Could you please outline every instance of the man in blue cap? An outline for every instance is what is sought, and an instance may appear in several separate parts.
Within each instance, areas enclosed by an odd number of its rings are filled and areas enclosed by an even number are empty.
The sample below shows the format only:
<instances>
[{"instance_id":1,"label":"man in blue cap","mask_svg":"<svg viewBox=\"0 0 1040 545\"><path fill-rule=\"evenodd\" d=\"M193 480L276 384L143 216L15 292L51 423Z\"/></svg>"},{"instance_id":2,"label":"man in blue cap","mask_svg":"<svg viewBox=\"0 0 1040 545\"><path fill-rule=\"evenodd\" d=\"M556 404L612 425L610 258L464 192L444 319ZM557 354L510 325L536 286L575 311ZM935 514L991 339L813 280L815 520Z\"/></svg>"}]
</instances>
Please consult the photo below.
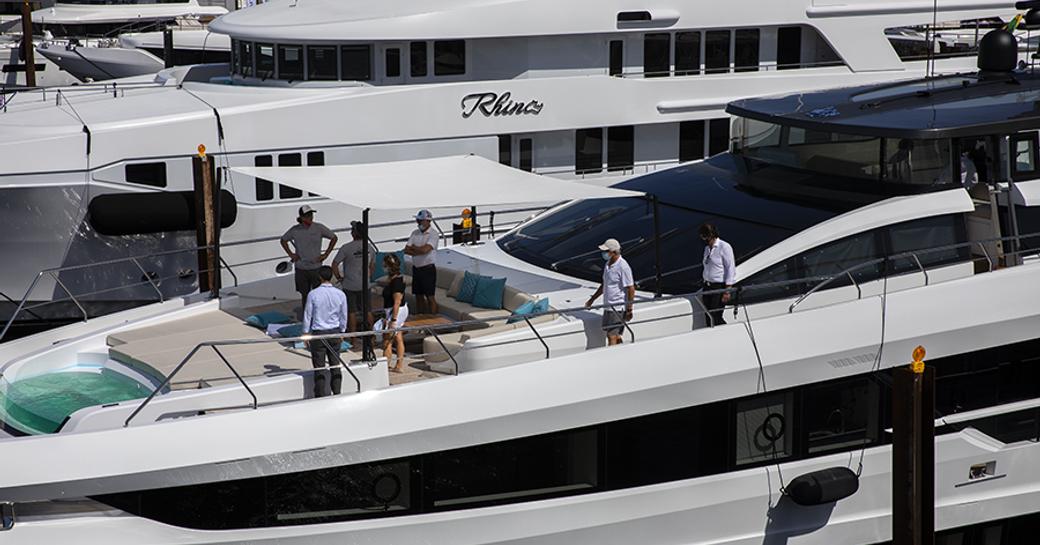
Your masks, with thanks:
<instances>
[{"instance_id":1,"label":"man in blue cap","mask_svg":"<svg viewBox=\"0 0 1040 545\"><path fill-rule=\"evenodd\" d=\"M429 210L423 209L418 212L415 217L418 227L411 235L404 249L404 253L412 257L412 291L416 298L418 314L438 314L438 307L435 299L436 283L436 275L435 258L440 239L431 227L433 216Z\"/></svg>"}]
</instances>

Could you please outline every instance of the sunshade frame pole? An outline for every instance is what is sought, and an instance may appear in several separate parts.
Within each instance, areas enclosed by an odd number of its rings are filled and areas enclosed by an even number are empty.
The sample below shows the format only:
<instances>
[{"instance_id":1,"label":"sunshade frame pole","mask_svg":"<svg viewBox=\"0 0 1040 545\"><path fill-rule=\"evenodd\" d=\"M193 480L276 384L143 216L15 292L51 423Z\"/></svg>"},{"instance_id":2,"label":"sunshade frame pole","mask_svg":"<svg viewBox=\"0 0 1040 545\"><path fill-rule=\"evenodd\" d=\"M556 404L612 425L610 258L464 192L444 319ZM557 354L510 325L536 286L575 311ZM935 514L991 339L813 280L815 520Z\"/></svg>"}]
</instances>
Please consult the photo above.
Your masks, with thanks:
<instances>
[{"instance_id":1,"label":"sunshade frame pole","mask_svg":"<svg viewBox=\"0 0 1040 545\"><path fill-rule=\"evenodd\" d=\"M659 205L658 197L649 193L648 197L652 206L652 215L654 244L655 278L655 297L662 297L662 276L660 238Z\"/></svg>"},{"instance_id":2,"label":"sunshade frame pole","mask_svg":"<svg viewBox=\"0 0 1040 545\"><path fill-rule=\"evenodd\" d=\"M371 291L369 273L369 245L371 244L369 236L369 208L364 208L362 214L363 239L362 250L362 310L360 322L362 331L368 331L370 327L368 320L370 309L370 305ZM366 362L372 362L376 360L373 348L373 336L364 336L362 339L362 360Z\"/></svg>"},{"instance_id":3,"label":"sunshade frame pole","mask_svg":"<svg viewBox=\"0 0 1040 545\"><path fill-rule=\"evenodd\" d=\"M472 205L471 210L470 219L471 219L469 231L470 243L472 245L476 245L478 241L477 232L477 218L478 218L476 205Z\"/></svg>"}]
</instances>

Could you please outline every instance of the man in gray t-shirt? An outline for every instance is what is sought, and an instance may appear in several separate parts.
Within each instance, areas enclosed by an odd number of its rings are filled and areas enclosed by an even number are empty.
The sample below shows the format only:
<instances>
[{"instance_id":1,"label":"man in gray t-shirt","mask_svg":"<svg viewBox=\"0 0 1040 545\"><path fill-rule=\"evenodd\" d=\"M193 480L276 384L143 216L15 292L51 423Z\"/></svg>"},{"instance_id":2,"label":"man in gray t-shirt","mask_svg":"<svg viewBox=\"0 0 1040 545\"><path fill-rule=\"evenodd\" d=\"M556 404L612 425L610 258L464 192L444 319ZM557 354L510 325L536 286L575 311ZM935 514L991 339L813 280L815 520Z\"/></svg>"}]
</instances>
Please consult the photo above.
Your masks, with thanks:
<instances>
[{"instance_id":1,"label":"man in gray t-shirt","mask_svg":"<svg viewBox=\"0 0 1040 545\"><path fill-rule=\"evenodd\" d=\"M309 292L322 283L318 273L323 262L331 253L337 241L336 235L325 225L313 221L315 211L308 205L299 207L297 225L292 226L281 238L281 244L283 249L293 262L295 270L295 288L301 295L302 304L300 314L301 318ZM327 248L322 252L322 241L323 237L330 240ZM295 251L288 246L291 241Z\"/></svg>"},{"instance_id":2,"label":"man in gray t-shirt","mask_svg":"<svg viewBox=\"0 0 1040 545\"><path fill-rule=\"evenodd\" d=\"M347 297L350 310L348 317L348 329L352 332L357 330L357 316L362 310L363 300L370 290L364 289L362 276L363 250L363 242L366 238L366 227L362 222L354 221L351 225L352 240L340 247L332 263L333 274L341 281L341 287ZM368 255L369 265L369 282L373 280L375 262L376 248L369 242L369 251ZM367 323L373 323L371 319Z\"/></svg>"}]
</instances>

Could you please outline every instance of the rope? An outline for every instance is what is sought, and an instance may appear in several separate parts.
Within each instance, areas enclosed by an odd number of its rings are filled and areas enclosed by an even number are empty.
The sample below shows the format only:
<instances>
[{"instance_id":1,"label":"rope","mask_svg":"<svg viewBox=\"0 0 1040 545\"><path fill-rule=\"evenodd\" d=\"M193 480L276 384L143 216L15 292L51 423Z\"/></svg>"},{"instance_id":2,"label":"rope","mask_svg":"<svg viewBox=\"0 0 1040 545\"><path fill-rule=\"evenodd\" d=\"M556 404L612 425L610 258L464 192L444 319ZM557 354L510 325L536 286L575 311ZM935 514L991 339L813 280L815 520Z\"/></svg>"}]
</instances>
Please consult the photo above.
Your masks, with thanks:
<instances>
[{"instance_id":1,"label":"rope","mask_svg":"<svg viewBox=\"0 0 1040 545\"><path fill-rule=\"evenodd\" d=\"M880 371L885 340L887 319L887 299L888 263L886 259L885 264L885 272L883 276L883 284L881 312L881 329L879 347L873 366L869 374L876 380L876 377ZM856 473L857 477L861 476L863 468L863 461L869 438L865 434L863 441L859 457Z\"/></svg>"},{"instance_id":2,"label":"rope","mask_svg":"<svg viewBox=\"0 0 1040 545\"><path fill-rule=\"evenodd\" d=\"M747 310L747 304L742 304L746 318L745 327L754 350L759 370L759 385L761 386L763 394L768 392L764 370L764 367L753 329L752 320L750 315ZM786 495L785 480L782 474L781 464L778 458L776 447L776 442L782 438L782 435L771 441L773 459L776 463L776 468L780 483L779 490L781 494ZM784 429L784 434L788 431ZM766 425L764 420L763 425Z\"/></svg>"}]
</instances>

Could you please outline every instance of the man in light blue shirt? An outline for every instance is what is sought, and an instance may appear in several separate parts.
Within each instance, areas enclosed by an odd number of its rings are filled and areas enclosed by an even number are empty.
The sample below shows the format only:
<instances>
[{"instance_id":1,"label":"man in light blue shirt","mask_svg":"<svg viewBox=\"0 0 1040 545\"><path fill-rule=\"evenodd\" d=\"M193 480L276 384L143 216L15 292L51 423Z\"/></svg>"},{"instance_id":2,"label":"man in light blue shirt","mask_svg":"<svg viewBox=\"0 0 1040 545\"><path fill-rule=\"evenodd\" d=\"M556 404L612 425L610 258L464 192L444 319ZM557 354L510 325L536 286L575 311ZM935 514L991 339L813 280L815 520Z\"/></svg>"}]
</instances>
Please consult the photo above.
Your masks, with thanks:
<instances>
[{"instance_id":1,"label":"man in light blue shirt","mask_svg":"<svg viewBox=\"0 0 1040 545\"><path fill-rule=\"evenodd\" d=\"M304 334L321 335L345 332L348 324L348 303L344 293L332 284L333 270L328 266L321 266L319 270L320 285L308 293L304 311L303 330ZM316 370L314 374L314 397L321 397L325 395L326 363L331 370L331 391L334 396L341 392L342 375L339 369L339 359L338 354L341 341L338 337L308 341L312 364Z\"/></svg>"}]
</instances>

